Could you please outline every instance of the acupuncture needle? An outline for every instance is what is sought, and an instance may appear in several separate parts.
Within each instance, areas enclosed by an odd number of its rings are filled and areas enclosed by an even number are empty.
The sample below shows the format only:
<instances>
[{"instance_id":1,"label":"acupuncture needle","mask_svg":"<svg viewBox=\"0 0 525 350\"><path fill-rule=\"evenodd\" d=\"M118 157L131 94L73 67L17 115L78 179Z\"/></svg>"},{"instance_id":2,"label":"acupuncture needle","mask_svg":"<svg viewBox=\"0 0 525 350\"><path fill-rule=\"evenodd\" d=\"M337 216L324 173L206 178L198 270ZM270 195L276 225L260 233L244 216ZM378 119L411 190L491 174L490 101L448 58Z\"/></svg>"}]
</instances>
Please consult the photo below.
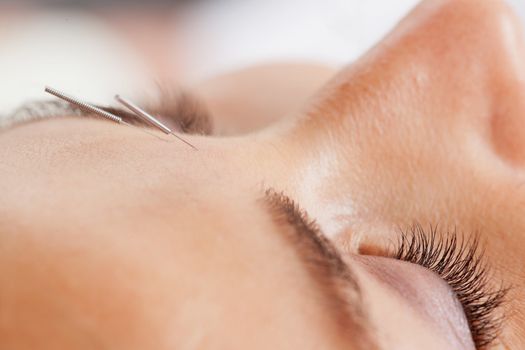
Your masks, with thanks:
<instances>
[{"instance_id":1,"label":"acupuncture needle","mask_svg":"<svg viewBox=\"0 0 525 350\"><path fill-rule=\"evenodd\" d=\"M125 125L130 127L134 127L132 124L128 123L121 118L117 116L102 109L80 100L62 92L48 86L45 87L45 92L49 93L78 107L86 111L90 112L119 124ZM147 131L144 129L137 128L142 131L152 136L162 139L156 135Z\"/></svg>"},{"instance_id":2,"label":"acupuncture needle","mask_svg":"<svg viewBox=\"0 0 525 350\"><path fill-rule=\"evenodd\" d=\"M166 134L170 134L174 136L194 149L197 150L197 148L187 141L177 135L168 127L162 123L156 118L151 115L127 99L119 95L116 95L115 98L118 102L128 109L134 113L140 118L147 123L153 126L158 128Z\"/></svg>"}]
</instances>

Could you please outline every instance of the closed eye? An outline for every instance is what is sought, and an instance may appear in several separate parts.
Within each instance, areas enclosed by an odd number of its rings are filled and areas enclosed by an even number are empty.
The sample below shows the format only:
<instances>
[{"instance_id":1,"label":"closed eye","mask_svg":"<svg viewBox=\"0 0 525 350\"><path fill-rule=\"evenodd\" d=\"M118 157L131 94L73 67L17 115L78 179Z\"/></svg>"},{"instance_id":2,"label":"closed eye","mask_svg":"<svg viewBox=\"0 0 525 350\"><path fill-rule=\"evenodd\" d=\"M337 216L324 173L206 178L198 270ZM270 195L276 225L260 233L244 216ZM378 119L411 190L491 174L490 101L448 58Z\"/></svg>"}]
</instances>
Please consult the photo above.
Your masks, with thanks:
<instances>
[{"instance_id":1,"label":"closed eye","mask_svg":"<svg viewBox=\"0 0 525 350\"><path fill-rule=\"evenodd\" d=\"M495 341L499 335L504 319L499 311L504 303L508 289L501 286L492 287L490 280L490 271L484 260L477 238L466 239L455 232L439 234L434 226L426 230L416 224L402 234L396 250L392 257L404 261L420 265L439 275L453 290L462 306L469 325L473 340L477 349L484 349Z\"/></svg>"}]
</instances>

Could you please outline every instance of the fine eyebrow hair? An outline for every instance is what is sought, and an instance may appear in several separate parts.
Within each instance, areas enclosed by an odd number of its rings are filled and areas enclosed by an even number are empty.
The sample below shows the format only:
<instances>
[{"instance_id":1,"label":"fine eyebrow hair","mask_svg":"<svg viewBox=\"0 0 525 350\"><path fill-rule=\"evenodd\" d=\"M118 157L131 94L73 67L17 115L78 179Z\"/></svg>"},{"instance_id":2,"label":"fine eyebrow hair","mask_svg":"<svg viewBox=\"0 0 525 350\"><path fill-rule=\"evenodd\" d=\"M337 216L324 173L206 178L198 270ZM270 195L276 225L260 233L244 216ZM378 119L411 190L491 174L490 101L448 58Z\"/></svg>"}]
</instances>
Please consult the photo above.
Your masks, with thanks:
<instances>
[{"instance_id":1,"label":"fine eyebrow hair","mask_svg":"<svg viewBox=\"0 0 525 350\"><path fill-rule=\"evenodd\" d=\"M362 293L358 282L352 270L344 261L336 248L322 233L314 221L308 219L307 214L297 206L295 202L285 195L269 188L262 199L263 206L291 244L296 249L297 253L327 298L329 308L335 315L339 325L357 349L377 349L378 347L370 336L370 327L363 308Z\"/></svg>"},{"instance_id":2,"label":"fine eyebrow hair","mask_svg":"<svg viewBox=\"0 0 525 350\"><path fill-rule=\"evenodd\" d=\"M147 105L143 108L154 115L169 127L187 134L195 134L208 135L212 133L213 129L212 117L205 105L193 95L185 92L173 92L167 89L161 89L158 102ZM33 121L72 116L100 119L99 117L91 113L83 111L76 106L61 100L46 100L44 101L32 101L24 104L17 109L12 113L4 117L0 116L0 131L17 125ZM128 111L121 108L94 105L97 107L122 118L127 123L141 127L149 128L152 127Z\"/></svg>"}]
</instances>

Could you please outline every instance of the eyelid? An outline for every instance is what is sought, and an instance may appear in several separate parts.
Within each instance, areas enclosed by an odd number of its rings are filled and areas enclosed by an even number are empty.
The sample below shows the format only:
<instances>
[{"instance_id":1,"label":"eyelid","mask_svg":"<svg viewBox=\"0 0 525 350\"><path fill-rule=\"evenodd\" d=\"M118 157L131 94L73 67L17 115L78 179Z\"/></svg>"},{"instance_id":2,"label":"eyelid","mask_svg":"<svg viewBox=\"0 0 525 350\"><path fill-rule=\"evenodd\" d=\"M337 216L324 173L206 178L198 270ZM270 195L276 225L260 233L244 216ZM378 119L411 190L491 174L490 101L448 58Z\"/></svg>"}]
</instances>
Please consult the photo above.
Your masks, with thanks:
<instances>
[{"instance_id":1,"label":"eyelid","mask_svg":"<svg viewBox=\"0 0 525 350\"><path fill-rule=\"evenodd\" d=\"M418 319L448 344L448 348L459 349L474 349L474 343L468 323L461 304L450 287L441 277L421 266L406 262L378 256L358 256L348 256L365 269L364 270L375 282L379 282L380 287L375 290L383 290L385 301L391 298L390 303L394 303L402 311L408 315L413 313L413 318L407 319L407 321ZM375 306L375 313L380 315L378 319L386 322L389 316L384 314L381 306ZM377 299L371 299L371 305L377 305Z\"/></svg>"}]
</instances>

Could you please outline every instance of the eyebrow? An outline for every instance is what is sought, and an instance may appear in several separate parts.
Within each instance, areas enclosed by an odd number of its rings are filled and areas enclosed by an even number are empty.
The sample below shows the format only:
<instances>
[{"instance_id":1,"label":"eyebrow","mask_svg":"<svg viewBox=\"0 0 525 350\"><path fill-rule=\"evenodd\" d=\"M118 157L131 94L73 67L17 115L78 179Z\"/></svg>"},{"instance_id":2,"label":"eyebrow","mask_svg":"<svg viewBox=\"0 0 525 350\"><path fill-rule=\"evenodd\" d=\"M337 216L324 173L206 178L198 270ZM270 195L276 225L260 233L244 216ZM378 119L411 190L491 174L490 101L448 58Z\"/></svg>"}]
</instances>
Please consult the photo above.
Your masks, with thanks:
<instances>
[{"instance_id":1,"label":"eyebrow","mask_svg":"<svg viewBox=\"0 0 525 350\"><path fill-rule=\"evenodd\" d=\"M344 332L358 349L378 349L377 345L372 340L369 334L371 329L364 311L360 286L354 273L344 261L335 246L323 235L315 221L309 219L305 211L301 210L294 201L282 193L270 189L265 192L262 202L264 207L283 234L294 248L312 276L326 296L331 310L335 315Z\"/></svg>"},{"instance_id":2,"label":"eyebrow","mask_svg":"<svg viewBox=\"0 0 525 350\"><path fill-rule=\"evenodd\" d=\"M213 119L206 106L193 95L185 92L173 92L168 89L161 89L159 101L155 103L142 107L145 109L171 128L187 134L193 134L210 135L213 131ZM42 101L32 101L24 104L7 116L0 116L0 131L28 122L55 118L72 116L99 119L99 117L93 114L82 110L76 106L61 100L44 100ZM135 115L121 108L93 105L99 108L120 117L126 122L133 125L146 128L150 128L151 126L135 116Z\"/></svg>"}]
</instances>

